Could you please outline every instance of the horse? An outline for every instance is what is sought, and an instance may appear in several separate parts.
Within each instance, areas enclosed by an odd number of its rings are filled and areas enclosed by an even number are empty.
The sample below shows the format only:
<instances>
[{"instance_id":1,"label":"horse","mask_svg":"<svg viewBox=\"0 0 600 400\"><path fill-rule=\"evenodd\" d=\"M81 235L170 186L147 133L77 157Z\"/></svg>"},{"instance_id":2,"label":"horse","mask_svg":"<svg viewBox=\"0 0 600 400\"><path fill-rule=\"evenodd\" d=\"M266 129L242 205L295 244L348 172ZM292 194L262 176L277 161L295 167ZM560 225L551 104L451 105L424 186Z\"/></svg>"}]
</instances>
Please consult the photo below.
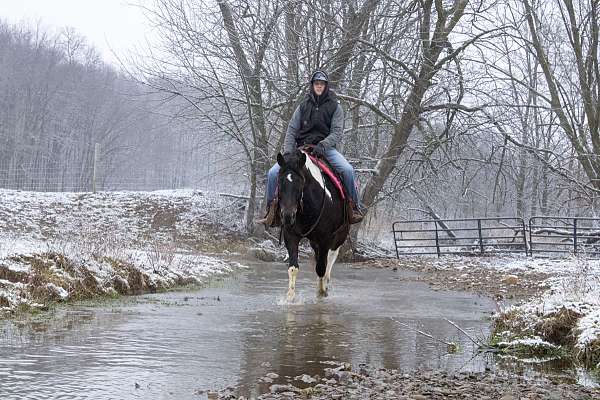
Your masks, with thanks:
<instances>
[{"instance_id":1,"label":"horse","mask_svg":"<svg viewBox=\"0 0 600 400\"><path fill-rule=\"evenodd\" d=\"M276 158L280 168L278 176L278 198L284 241L289 255L288 276L289 281L287 296L288 301L292 301L295 296L296 279L299 271L298 254L299 243L304 238L308 239L314 252L315 266L318 278L317 287L319 297L327 297L332 267L338 256L340 248L347 238L349 231L349 206L347 201L330 179L325 177L319 168L303 150L297 150L284 156L280 152Z\"/></svg>"}]
</instances>

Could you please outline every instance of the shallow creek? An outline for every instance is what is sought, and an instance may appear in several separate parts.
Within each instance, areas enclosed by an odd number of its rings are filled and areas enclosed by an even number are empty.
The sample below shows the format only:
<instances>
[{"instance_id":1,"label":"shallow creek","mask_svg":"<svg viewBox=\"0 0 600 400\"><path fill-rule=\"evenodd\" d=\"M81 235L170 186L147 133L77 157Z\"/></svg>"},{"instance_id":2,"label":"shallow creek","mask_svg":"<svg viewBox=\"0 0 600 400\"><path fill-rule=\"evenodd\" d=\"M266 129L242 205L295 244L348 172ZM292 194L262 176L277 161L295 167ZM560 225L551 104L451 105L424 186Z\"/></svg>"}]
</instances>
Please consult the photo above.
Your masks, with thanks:
<instances>
[{"instance_id":1,"label":"shallow creek","mask_svg":"<svg viewBox=\"0 0 600 400\"><path fill-rule=\"evenodd\" d=\"M269 384L258 381L268 373L277 373L276 383L292 383L302 386L295 378L303 374L323 376L323 370L333 362L367 363L376 366L399 369L442 369L454 371L481 371L499 368L493 357L477 355L472 342L444 319L450 319L472 336L483 340L489 333L489 317L495 306L490 299L466 293L433 291L426 284L414 282L404 273L387 269L357 269L347 264L335 265L332 277L332 289L328 298L318 299L316 295L316 276L313 270L301 269L297 284L298 297L294 304L286 304L287 268L279 263L246 262L250 267L199 291L165 293L126 298L93 306L80 305L61 307L50 316L34 322L0 321L0 399L94 399L206 399L206 391L234 387L240 395L255 396L269 389ZM451 354L445 344L420 334L416 330L424 331L441 340L458 344L458 351ZM526 373L537 373L527 368Z\"/></svg>"}]
</instances>

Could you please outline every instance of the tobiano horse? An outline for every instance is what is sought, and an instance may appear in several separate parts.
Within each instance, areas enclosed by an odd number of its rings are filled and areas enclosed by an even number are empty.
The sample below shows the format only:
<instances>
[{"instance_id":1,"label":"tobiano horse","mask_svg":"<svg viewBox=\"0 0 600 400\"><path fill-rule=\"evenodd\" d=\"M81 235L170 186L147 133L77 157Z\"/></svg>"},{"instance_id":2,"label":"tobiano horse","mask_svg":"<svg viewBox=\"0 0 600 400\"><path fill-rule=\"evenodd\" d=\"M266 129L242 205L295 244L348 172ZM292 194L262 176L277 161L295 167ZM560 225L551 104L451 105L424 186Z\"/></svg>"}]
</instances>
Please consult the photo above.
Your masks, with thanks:
<instances>
[{"instance_id":1,"label":"tobiano horse","mask_svg":"<svg viewBox=\"0 0 600 400\"><path fill-rule=\"evenodd\" d=\"M292 301L295 296L296 279L299 271L298 254L299 243L304 238L308 239L313 250L318 279L317 286L319 296L327 296L331 275L332 268L338 256L341 247L349 234L349 206L342 190L337 190L340 186L333 183L304 151L299 150L284 156L278 153L277 160L280 167L278 178L278 197L284 241L289 255L288 277L289 283L287 295L288 301Z\"/></svg>"}]
</instances>

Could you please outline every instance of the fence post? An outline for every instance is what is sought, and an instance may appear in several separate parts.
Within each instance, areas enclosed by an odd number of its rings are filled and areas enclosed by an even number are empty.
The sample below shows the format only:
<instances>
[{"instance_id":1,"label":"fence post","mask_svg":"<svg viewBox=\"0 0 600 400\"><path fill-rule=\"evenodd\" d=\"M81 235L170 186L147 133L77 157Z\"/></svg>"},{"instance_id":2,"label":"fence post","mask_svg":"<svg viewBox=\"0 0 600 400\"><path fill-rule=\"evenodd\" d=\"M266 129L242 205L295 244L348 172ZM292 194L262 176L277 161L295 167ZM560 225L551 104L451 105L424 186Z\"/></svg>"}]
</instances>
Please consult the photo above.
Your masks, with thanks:
<instances>
[{"instance_id":1,"label":"fence post","mask_svg":"<svg viewBox=\"0 0 600 400\"><path fill-rule=\"evenodd\" d=\"M92 181L92 192L95 193L96 191L97 169L99 156L100 144L95 142L94 149L93 172Z\"/></svg>"},{"instance_id":2,"label":"fence post","mask_svg":"<svg viewBox=\"0 0 600 400\"><path fill-rule=\"evenodd\" d=\"M574 218L573 232L574 248L574 254L577 254L577 218Z\"/></svg>"},{"instance_id":3,"label":"fence post","mask_svg":"<svg viewBox=\"0 0 600 400\"><path fill-rule=\"evenodd\" d=\"M396 229L395 227L396 223L395 221L392 225L394 241L396 253L397 259L399 259L399 254L397 242L396 233Z\"/></svg>"},{"instance_id":4,"label":"fence post","mask_svg":"<svg viewBox=\"0 0 600 400\"><path fill-rule=\"evenodd\" d=\"M435 235L436 249L438 257L441 257L441 253L439 244L438 225L437 221L435 220L434 219L435 229Z\"/></svg>"},{"instance_id":5,"label":"fence post","mask_svg":"<svg viewBox=\"0 0 600 400\"><path fill-rule=\"evenodd\" d=\"M525 222L523 218L521 218L521 220L523 231L523 236L525 251L527 257L529 254L529 250L528 252L529 245L527 241L526 227Z\"/></svg>"},{"instance_id":6,"label":"fence post","mask_svg":"<svg viewBox=\"0 0 600 400\"><path fill-rule=\"evenodd\" d=\"M531 256L533 257L533 226L532 224L535 218L536 217L530 217L529 220L528 224L529 226L529 251Z\"/></svg>"},{"instance_id":7,"label":"fence post","mask_svg":"<svg viewBox=\"0 0 600 400\"><path fill-rule=\"evenodd\" d=\"M484 250L482 236L481 219L477 219L478 227L478 233L479 241L480 253L483 254L484 252Z\"/></svg>"}]
</instances>

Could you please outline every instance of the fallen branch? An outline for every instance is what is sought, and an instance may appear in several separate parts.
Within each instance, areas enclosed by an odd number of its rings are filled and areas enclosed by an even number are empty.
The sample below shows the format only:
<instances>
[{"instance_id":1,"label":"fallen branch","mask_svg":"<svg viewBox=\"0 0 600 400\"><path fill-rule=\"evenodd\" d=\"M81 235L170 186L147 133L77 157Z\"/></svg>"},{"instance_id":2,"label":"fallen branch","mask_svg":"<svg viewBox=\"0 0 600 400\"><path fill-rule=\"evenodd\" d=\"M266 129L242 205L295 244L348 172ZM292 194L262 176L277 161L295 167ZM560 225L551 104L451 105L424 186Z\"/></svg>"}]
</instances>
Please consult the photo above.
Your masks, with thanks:
<instances>
[{"instance_id":1,"label":"fallen branch","mask_svg":"<svg viewBox=\"0 0 600 400\"><path fill-rule=\"evenodd\" d=\"M456 328L462 333L472 342L476 345L480 347L487 347L487 346L476 340L471 336L464 330L456 324L448 319L446 317L445 320Z\"/></svg>"},{"instance_id":2,"label":"fallen branch","mask_svg":"<svg viewBox=\"0 0 600 400\"><path fill-rule=\"evenodd\" d=\"M435 337L430 334L427 333L412 327L411 326L407 324L391 318L392 320L393 321L404 327L409 329L415 332L431 339L440 343L444 344L450 348L456 348L457 345L454 343L445 341Z\"/></svg>"},{"instance_id":3,"label":"fallen branch","mask_svg":"<svg viewBox=\"0 0 600 400\"><path fill-rule=\"evenodd\" d=\"M249 200L251 198L248 196L240 195L224 193L219 193L219 196L226 197L231 197L237 199L245 200Z\"/></svg>"},{"instance_id":4,"label":"fallen branch","mask_svg":"<svg viewBox=\"0 0 600 400\"><path fill-rule=\"evenodd\" d=\"M378 171L377 169L369 168L356 168L353 170L357 173L369 173L374 175L378 175Z\"/></svg>"},{"instance_id":5,"label":"fallen branch","mask_svg":"<svg viewBox=\"0 0 600 400\"><path fill-rule=\"evenodd\" d=\"M571 230L567 230L556 228L540 228L532 231L533 234L541 234L545 233L550 234L573 237L575 231ZM588 231L584 231L585 228L578 228L577 237L600 237L600 231L596 231L592 230Z\"/></svg>"}]
</instances>

